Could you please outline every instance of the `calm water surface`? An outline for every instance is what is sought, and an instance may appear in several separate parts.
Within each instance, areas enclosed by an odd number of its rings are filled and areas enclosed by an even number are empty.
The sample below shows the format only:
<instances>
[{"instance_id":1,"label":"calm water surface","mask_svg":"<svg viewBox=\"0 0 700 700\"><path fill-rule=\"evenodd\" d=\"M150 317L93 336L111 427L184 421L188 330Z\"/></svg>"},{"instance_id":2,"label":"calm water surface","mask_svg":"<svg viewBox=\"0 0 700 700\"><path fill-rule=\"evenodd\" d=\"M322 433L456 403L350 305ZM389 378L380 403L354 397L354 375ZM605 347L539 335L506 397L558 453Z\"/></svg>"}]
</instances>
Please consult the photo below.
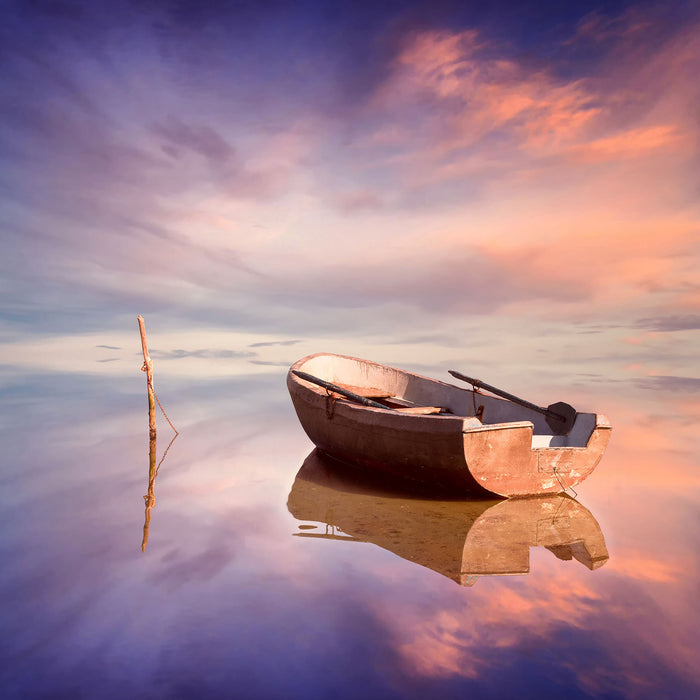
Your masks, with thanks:
<instances>
[{"instance_id":1,"label":"calm water surface","mask_svg":"<svg viewBox=\"0 0 700 700\"><path fill-rule=\"evenodd\" d=\"M284 384L283 366L266 373L214 380L169 379L156 386L167 411L180 430L154 480L150 479L144 375L128 379L96 373L25 373L7 366L2 374L2 535L0 681L4 697L466 697L530 697L689 698L699 693L697 613L699 547L697 436L698 403L693 394L625 385L582 385L567 399L609 413L615 427L611 445L598 470L579 488L576 500L563 495L527 504L428 497L362 478L320 460L296 421ZM173 435L159 416L158 461Z\"/></svg>"}]
</instances>

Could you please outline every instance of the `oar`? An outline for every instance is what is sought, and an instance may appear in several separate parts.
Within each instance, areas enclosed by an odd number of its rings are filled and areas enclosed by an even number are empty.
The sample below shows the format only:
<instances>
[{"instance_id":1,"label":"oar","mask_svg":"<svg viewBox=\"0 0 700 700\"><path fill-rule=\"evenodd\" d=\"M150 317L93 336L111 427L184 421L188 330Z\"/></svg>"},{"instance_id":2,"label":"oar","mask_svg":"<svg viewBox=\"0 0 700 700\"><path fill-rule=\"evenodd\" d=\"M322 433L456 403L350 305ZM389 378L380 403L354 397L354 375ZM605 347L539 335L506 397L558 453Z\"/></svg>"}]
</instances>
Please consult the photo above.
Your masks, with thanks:
<instances>
[{"instance_id":1,"label":"oar","mask_svg":"<svg viewBox=\"0 0 700 700\"><path fill-rule=\"evenodd\" d=\"M373 401L348 390L304 372L296 370L291 370L292 373L303 380L310 382L339 394L350 400L369 407L379 408L387 410L394 410L382 404L374 401Z\"/></svg>"},{"instance_id":2,"label":"oar","mask_svg":"<svg viewBox=\"0 0 700 700\"><path fill-rule=\"evenodd\" d=\"M577 413L571 405L561 402L550 404L547 408L543 408L479 380L467 376L452 370L448 372L454 377L471 384L477 389L482 388L496 395L527 408L543 414L548 425L556 435L565 435L572 429Z\"/></svg>"}]
</instances>

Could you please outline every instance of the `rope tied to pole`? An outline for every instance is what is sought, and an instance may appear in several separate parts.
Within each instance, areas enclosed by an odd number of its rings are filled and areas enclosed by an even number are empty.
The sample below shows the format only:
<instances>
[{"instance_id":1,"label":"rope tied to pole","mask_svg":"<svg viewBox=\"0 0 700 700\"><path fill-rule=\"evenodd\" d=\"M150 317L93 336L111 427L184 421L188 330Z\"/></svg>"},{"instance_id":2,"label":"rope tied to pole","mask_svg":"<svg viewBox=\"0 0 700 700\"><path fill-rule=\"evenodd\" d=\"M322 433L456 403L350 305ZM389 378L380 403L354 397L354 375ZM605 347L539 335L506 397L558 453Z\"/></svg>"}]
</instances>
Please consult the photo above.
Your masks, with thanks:
<instances>
[{"instance_id":1,"label":"rope tied to pole","mask_svg":"<svg viewBox=\"0 0 700 700\"><path fill-rule=\"evenodd\" d=\"M170 420L162 406L161 402L159 400L155 391L153 392L154 396L163 415L170 426L173 430L175 432L176 436L179 435L179 431L178 431Z\"/></svg>"},{"instance_id":2,"label":"rope tied to pole","mask_svg":"<svg viewBox=\"0 0 700 700\"><path fill-rule=\"evenodd\" d=\"M147 385L149 397L149 428L152 436L156 435L155 407L155 403L157 403L163 415L177 436L179 433L167 415L155 392L153 385L153 363L148 352L144 319L140 314L138 318L144 361L141 370L147 374Z\"/></svg>"}]
</instances>

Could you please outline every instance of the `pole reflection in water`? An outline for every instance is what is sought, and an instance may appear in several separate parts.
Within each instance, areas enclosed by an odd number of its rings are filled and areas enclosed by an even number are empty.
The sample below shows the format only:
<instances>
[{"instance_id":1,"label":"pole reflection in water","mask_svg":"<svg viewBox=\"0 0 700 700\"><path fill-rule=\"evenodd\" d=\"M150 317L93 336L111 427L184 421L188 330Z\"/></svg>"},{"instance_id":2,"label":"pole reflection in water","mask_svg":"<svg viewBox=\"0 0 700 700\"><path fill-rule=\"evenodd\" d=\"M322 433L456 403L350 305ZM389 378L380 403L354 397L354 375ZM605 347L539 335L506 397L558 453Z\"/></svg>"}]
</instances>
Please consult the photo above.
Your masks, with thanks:
<instances>
[{"instance_id":1,"label":"pole reflection in water","mask_svg":"<svg viewBox=\"0 0 700 700\"><path fill-rule=\"evenodd\" d=\"M325 524L325 532L312 532L318 526L300 525L296 536L369 542L448 577L461 585L472 585L479 576L529 574L529 547L543 546L561 560L575 559L594 571L609 559L603 535L597 522L590 512L574 499L564 494L503 500L451 499L443 493L430 495L416 487L393 484L385 479L349 467L314 450L305 460L296 477L288 499L288 510L298 520Z\"/></svg>"},{"instance_id":2,"label":"pole reflection in water","mask_svg":"<svg viewBox=\"0 0 700 700\"><path fill-rule=\"evenodd\" d=\"M178 433L175 434L166 448L164 453L160 461L156 467L156 437L155 433L151 433L149 441L149 464L148 487L147 494L143 497L145 501L145 518L141 548L144 553L148 543L151 514L151 510L155 505L155 497L154 488L155 480L159 470L167 455L170 448L177 437Z\"/></svg>"}]
</instances>

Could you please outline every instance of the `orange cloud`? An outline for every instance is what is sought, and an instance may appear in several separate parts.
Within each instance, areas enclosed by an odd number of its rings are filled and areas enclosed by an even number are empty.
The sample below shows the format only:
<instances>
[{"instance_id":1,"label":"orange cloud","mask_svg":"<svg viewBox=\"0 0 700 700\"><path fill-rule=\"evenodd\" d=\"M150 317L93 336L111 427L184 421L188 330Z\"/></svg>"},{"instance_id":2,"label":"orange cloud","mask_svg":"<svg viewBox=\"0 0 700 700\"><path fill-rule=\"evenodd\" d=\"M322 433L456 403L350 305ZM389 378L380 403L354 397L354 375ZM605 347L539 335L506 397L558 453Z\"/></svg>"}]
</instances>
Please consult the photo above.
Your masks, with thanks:
<instances>
[{"instance_id":1,"label":"orange cloud","mask_svg":"<svg viewBox=\"0 0 700 700\"><path fill-rule=\"evenodd\" d=\"M594 104L594 98L581 81L558 82L545 72L529 72L516 62L505 58L484 56L487 44L474 29L457 34L430 32L415 36L398 58L396 72L380 92L377 101L386 106L414 102L424 95L432 95L438 102L434 107L447 113L440 116L440 123L449 127L437 137L442 150L460 148L476 142L486 134L509 124L523 147L535 151L546 150L575 138L601 110Z\"/></svg>"},{"instance_id":2,"label":"orange cloud","mask_svg":"<svg viewBox=\"0 0 700 700\"><path fill-rule=\"evenodd\" d=\"M490 665L488 649L503 649L520 645L526 637L545 637L560 623L584 628L586 621L592 616L600 596L592 586L575 577L568 578L558 570L549 568L548 578L540 580L538 587L530 586L511 587L507 583L490 579L477 582L476 587L468 591L468 595L450 609L439 609L431 615L404 618L398 626L402 628L402 638L412 640L401 645L399 651L404 658L406 667L418 675L434 677L446 677L454 675L476 678Z\"/></svg>"},{"instance_id":3,"label":"orange cloud","mask_svg":"<svg viewBox=\"0 0 700 700\"><path fill-rule=\"evenodd\" d=\"M636 128L610 136L596 139L584 144L579 144L572 147L571 153L575 156L590 162L597 162L622 158L642 157L651 151L673 147L675 149L681 148L686 140L685 136L681 134L677 125L660 125Z\"/></svg>"},{"instance_id":4,"label":"orange cloud","mask_svg":"<svg viewBox=\"0 0 700 700\"><path fill-rule=\"evenodd\" d=\"M613 570L630 578L659 583L674 583L683 572L683 568L666 562L659 561L643 554L626 552L615 557L609 563L608 570Z\"/></svg>"},{"instance_id":5,"label":"orange cloud","mask_svg":"<svg viewBox=\"0 0 700 700\"><path fill-rule=\"evenodd\" d=\"M692 667L693 650L687 647L681 634L672 642L664 635L649 633L649 615L638 615L638 601L648 601L646 588L675 582L682 570L675 565L632 554L620 559L615 569L610 569L614 556L603 571L596 573L564 571L560 562L551 562L536 582L528 580L480 579L474 588L462 591L462 595L446 596L444 604L426 614L423 606L414 610L402 603L400 614L389 606L381 611L399 641L397 648L406 673L421 677L436 678L464 677L473 678L484 676L507 659L509 648L517 655L525 648L557 636L562 630L574 628L584 636L590 634L603 641L602 645L613 668L571 665L570 669L580 683L595 691L608 690L623 673L632 687L646 682L644 675L633 676L640 650L654 655L682 675ZM645 586L644 592L634 587Z\"/></svg>"},{"instance_id":6,"label":"orange cloud","mask_svg":"<svg viewBox=\"0 0 700 700\"><path fill-rule=\"evenodd\" d=\"M663 220L642 222L618 222L614 225L606 221L605 214L594 207L560 233L548 233L549 227L543 225L543 241L533 242L534 236L527 236L527 223L519 231L525 241L496 237L485 238L477 247L484 256L495 263L508 279L522 279L523 287L535 291L542 286L552 290L560 287L562 301L566 301L572 290L578 299L596 300L598 310L605 307L638 302L641 296L653 291L676 294L684 281L689 283L695 274L688 262L694 258L696 231L691 222Z\"/></svg>"},{"instance_id":7,"label":"orange cloud","mask_svg":"<svg viewBox=\"0 0 700 700\"><path fill-rule=\"evenodd\" d=\"M637 345L638 346L647 344L648 342L658 338L660 333L653 331L649 331L645 333L640 335L630 336L623 338L623 342L633 345Z\"/></svg>"},{"instance_id":8,"label":"orange cloud","mask_svg":"<svg viewBox=\"0 0 700 700\"><path fill-rule=\"evenodd\" d=\"M604 193L606 175L618 190L621 181L638 194L640 181L646 193L651 184L635 170L620 172L627 162L654 158L656 200L667 191L657 178L661 170L669 183L696 147L697 124L690 118L697 89L698 54L694 47L696 28L659 44L649 44L642 61L638 47L653 24L634 11L613 19L590 17L580 25L580 34L588 39L597 33L613 43L598 73L569 79L556 75L548 67L515 61L474 29L458 33L429 31L410 35L387 80L380 86L370 107L373 118L386 113L395 125L391 161L413 185L420 186L478 177L482 187L484 181L513 182L530 187L534 183L592 176ZM597 168L601 163L611 164L617 173L601 173ZM368 145L379 141L370 135L363 138ZM377 133L387 130L383 122Z\"/></svg>"}]
</instances>

